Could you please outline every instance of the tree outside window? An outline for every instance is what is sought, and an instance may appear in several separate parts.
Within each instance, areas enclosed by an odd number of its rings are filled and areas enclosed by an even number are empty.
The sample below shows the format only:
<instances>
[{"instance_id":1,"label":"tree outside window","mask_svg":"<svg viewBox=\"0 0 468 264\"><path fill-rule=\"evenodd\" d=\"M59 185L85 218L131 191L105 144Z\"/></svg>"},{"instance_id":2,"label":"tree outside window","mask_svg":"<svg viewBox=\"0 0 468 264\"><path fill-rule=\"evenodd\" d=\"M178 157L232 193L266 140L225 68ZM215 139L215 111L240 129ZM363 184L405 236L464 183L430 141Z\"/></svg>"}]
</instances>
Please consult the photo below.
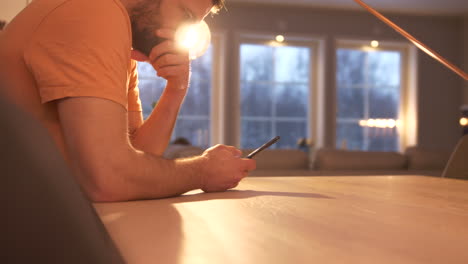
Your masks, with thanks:
<instances>
[{"instance_id":1,"label":"tree outside window","mask_svg":"<svg viewBox=\"0 0 468 264\"><path fill-rule=\"evenodd\" d=\"M183 137L189 140L191 144L205 148L210 145L210 122L211 100L211 84L212 76L211 72L212 66L212 47L210 46L206 53L192 62L191 67L191 79L188 92L179 113L172 137L173 138ZM166 80L157 76L155 71L151 65L147 63L138 63L138 74L140 94L140 99L142 103L143 115L145 119L149 116L160 97L166 84Z\"/></svg>"},{"instance_id":2,"label":"tree outside window","mask_svg":"<svg viewBox=\"0 0 468 264\"><path fill-rule=\"evenodd\" d=\"M311 51L310 47L290 46L277 46L243 43L240 47L240 65L241 129L241 148L256 148L278 134L282 139L271 148L297 148L297 143L299 139L308 137L309 120L308 115L309 111L310 63Z\"/></svg>"},{"instance_id":3,"label":"tree outside window","mask_svg":"<svg viewBox=\"0 0 468 264\"><path fill-rule=\"evenodd\" d=\"M348 48L338 48L337 53L337 70L336 74L337 88L337 124L336 143L338 147L344 146L349 149L375 151L398 151L400 137L398 132L399 118L401 81L401 52L389 50L367 50Z\"/></svg>"}]
</instances>

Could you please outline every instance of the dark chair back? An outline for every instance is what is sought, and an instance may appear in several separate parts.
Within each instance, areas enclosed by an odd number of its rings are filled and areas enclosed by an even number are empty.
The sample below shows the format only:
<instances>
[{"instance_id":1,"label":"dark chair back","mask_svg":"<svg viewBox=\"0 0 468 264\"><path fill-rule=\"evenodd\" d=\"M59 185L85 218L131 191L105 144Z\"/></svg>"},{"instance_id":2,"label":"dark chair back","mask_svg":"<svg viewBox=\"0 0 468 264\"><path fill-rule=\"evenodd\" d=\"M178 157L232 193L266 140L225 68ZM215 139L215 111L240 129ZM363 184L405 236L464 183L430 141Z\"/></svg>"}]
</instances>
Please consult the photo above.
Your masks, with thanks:
<instances>
[{"instance_id":1,"label":"dark chair back","mask_svg":"<svg viewBox=\"0 0 468 264\"><path fill-rule=\"evenodd\" d=\"M465 179L468 179L468 135L464 135L459 141L448 162L441 177Z\"/></svg>"},{"instance_id":2,"label":"dark chair back","mask_svg":"<svg viewBox=\"0 0 468 264\"><path fill-rule=\"evenodd\" d=\"M0 143L1 149L0 160L2 205L2 222L6 220L1 236L6 245L2 246L2 259L9 263L124 263L119 252L110 238L90 202L81 190L47 131L35 120L4 99L0 96Z\"/></svg>"}]
</instances>

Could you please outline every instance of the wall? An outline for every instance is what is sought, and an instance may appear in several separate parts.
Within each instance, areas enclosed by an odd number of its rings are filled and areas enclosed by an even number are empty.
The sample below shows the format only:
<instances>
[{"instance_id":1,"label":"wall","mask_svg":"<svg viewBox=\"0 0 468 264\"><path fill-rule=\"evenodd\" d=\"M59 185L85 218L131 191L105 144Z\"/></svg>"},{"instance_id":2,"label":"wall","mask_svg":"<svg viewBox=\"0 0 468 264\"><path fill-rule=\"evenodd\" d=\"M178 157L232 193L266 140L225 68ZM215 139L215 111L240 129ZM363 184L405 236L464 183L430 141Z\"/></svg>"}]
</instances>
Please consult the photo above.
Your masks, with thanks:
<instances>
[{"instance_id":1,"label":"wall","mask_svg":"<svg viewBox=\"0 0 468 264\"><path fill-rule=\"evenodd\" d=\"M236 53L233 41L236 32L242 31L277 32L279 21L285 22L289 32L326 37L326 53L325 84L326 88L325 101L326 111L325 136L325 142L329 147L334 145L335 107L334 60L333 54L334 46L333 39L337 37L391 40L401 41L405 40L392 30L369 14L364 12L305 8L301 7L275 6L240 4L232 4L228 4L228 11L223 10L221 14L207 20L214 30L227 32L226 62L226 86L228 90L226 94L228 109L236 109L237 105L234 83L233 66L230 62L235 60ZM460 136L460 129L458 123L460 104L468 104L468 84L428 56L420 52L418 56L418 92L419 96L418 117L418 141L420 146L436 149L451 149ZM388 15L392 20L457 65L464 65L464 69L468 71L468 17L426 16ZM26 5L27 0L0 0L0 18L8 21ZM234 144L237 130L236 119L233 111L226 111L225 122L226 131L230 132L226 135L226 143Z\"/></svg>"},{"instance_id":2,"label":"wall","mask_svg":"<svg viewBox=\"0 0 468 264\"><path fill-rule=\"evenodd\" d=\"M325 96L326 120L325 129L326 135L325 142L326 146L334 146L335 137L334 132L336 107L334 101L335 96L334 53L334 38L378 39L392 41L406 41L391 29L368 13L359 11L349 11L325 9L314 9L302 7L274 6L243 4L232 4L228 2L227 11L223 10L220 14L208 19L209 24L214 31L225 31L227 36L226 73L226 86L228 90L226 97L229 109L236 109L238 103L236 91L237 87L233 87L237 77L232 74L235 70L230 62L236 59L237 53L234 41L236 32L243 31L248 31L272 33L278 32L278 24L287 23L288 32L293 33L324 37L326 41ZM452 150L460 135L460 130L458 126L458 116L461 103L463 83L459 77L425 54L418 52L418 59L418 122L419 128L417 138L419 145L427 148ZM393 21L411 33L457 65L461 65L463 60L462 54L463 50L463 21L462 17L393 15L387 14ZM235 144L238 128L234 111L228 111L226 118L226 131L231 131L227 137L227 144Z\"/></svg>"},{"instance_id":3,"label":"wall","mask_svg":"<svg viewBox=\"0 0 468 264\"><path fill-rule=\"evenodd\" d=\"M463 29L464 33L464 40L463 44L464 48L464 71L467 72L468 72L468 16L467 14L464 18L464 25ZM464 105L468 105L468 81L465 81L464 83L463 94L463 103Z\"/></svg>"},{"instance_id":4,"label":"wall","mask_svg":"<svg viewBox=\"0 0 468 264\"><path fill-rule=\"evenodd\" d=\"M26 6L28 1L26 0L0 0L0 20L5 20L8 22Z\"/></svg>"}]
</instances>

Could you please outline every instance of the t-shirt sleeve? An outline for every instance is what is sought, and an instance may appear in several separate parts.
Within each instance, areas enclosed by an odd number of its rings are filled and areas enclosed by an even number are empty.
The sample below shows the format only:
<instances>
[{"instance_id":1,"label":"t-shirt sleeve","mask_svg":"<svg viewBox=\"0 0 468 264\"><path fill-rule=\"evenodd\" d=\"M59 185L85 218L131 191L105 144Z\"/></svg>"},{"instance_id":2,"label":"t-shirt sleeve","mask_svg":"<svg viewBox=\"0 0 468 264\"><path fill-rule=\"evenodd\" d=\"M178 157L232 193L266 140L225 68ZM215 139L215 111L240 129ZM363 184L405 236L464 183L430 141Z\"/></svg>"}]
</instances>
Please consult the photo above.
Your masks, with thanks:
<instances>
[{"instance_id":1,"label":"t-shirt sleeve","mask_svg":"<svg viewBox=\"0 0 468 264\"><path fill-rule=\"evenodd\" d=\"M90 5L88 1L75 0L65 2L46 16L36 31L24 54L25 62L35 78L42 103L67 97L97 97L111 100L120 104L127 109L128 99L128 83L130 60L130 50L131 44L128 19L117 4L112 0L94 1L95 5Z\"/></svg>"},{"instance_id":2,"label":"t-shirt sleeve","mask_svg":"<svg viewBox=\"0 0 468 264\"><path fill-rule=\"evenodd\" d=\"M131 64L131 68L129 77L128 92L128 111L136 111L141 112L142 110L141 101L139 97L138 78L137 66L137 62L133 60L132 60Z\"/></svg>"}]
</instances>

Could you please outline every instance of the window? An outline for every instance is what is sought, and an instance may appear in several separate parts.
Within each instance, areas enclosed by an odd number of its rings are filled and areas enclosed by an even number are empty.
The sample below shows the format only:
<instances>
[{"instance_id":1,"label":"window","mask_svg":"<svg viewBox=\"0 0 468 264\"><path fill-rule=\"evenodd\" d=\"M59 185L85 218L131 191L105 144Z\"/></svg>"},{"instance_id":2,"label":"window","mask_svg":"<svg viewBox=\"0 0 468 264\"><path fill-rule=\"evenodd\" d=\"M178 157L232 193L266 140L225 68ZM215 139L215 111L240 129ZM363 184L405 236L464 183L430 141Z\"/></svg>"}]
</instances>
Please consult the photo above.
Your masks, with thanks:
<instances>
[{"instance_id":1,"label":"window","mask_svg":"<svg viewBox=\"0 0 468 264\"><path fill-rule=\"evenodd\" d=\"M371 151L398 151L400 147L401 134L400 136L402 100L403 94L402 83L403 51L396 49L373 49L350 45L340 45L336 52L337 62L336 80L337 84L337 120L336 143L338 147L342 146L348 149Z\"/></svg>"},{"instance_id":2,"label":"window","mask_svg":"<svg viewBox=\"0 0 468 264\"><path fill-rule=\"evenodd\" d=\"M256 148L278 134L282 139L270 148L297 148L297 141L302 138L309 138L311 122L310 114L311 110L311 73L313 48L303 43L285 44L243 41L240 46L240 102L241 106L240 121L240 148Z\"/></svg>"},{"instance_id":3,"label":"window","mask_svg":"<svg viewBox=\"0 0 468 264\"><path fill-rule=\"evenodd\" d=\"M173 132L172 138L183 137L187 139L194 145L202 147L208 147L211 143L211 100L213 52L213 45L210 46L206 53L192 62L191 67L192 72L189 89L179 113L174 131ZM140 97L143 109L143 115L145 119L149 116L161 95L166 85L166 80L157 76L155 71L151 65L147 63L138 63Z\"/></svg>"}]
</instances>

